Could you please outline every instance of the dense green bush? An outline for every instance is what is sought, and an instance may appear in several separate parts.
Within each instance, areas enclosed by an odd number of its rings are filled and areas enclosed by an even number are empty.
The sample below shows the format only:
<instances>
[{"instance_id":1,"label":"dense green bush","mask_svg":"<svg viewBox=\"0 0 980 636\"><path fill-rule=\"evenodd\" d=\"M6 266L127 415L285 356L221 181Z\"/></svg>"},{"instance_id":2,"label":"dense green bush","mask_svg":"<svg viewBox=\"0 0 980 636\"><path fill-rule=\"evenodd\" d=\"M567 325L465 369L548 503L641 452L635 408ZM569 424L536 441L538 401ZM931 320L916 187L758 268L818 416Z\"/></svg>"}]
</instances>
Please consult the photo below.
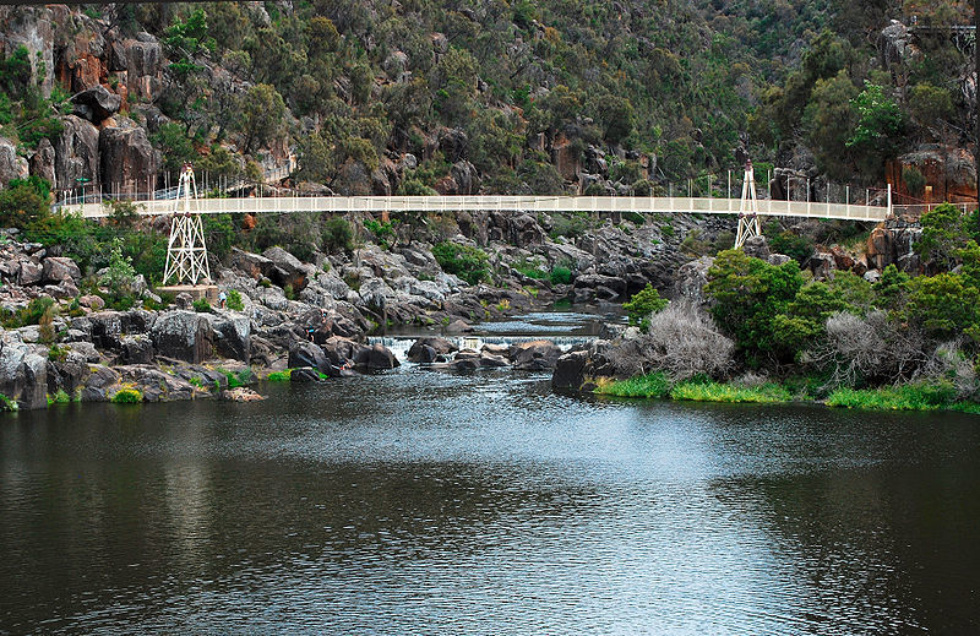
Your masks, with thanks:
<instances>
[{"instance_id":1,"label":"dense green bush","mask_svg":"<svg viewBox=\"0 0 980 636\"><path fill-rule=\"evenodd\" d=\"M552 284L561 284L565 285L571 283L573 278L572 271L570 268L560 265L555 265L551 271L550 278Z\"/></svg>"},{"instance_id":2,"label":"dense green bush","mask_svg":"<svg viewBox=\"0 0 980 636\"><path fill-rule=\"evenodd\" d=\"M629 324L635 326L639 326L642 331L646 331L649 326L649 318L651 314L662 310L667 307L669 301L660 297L659 293L650 283L645 288L636 294L627 302L623 304L623 308L627 313Z\"/></svg>"},{"instance_id":3,"label":"dense green bush","mask_svg":"<svg viewBox=\"0 0 980 636\"><path fill-rule=\"evenodd\" d=\"M443 242L433 246L432 253L442 269L447 273L457 275L471 285L475 285L486 279L488 275L488 257L486 253L475 247L449 242Z\"/></svg>"},{"instance_id":4,"label":"dense green bush","mask_svg":"<svg viewBox=\"0 0 980 636\"><path fill-rule=\"evenodd\" d=\"M207 313L211 311L211 306L207 298L203 297L194 301L193 301L192 305L195 311L201 313Z\"/></svg>"},{"instance_id":5,"label":"dense green bush","mask_svg":"<svg viewBox=\"0 0 980 636\"><path fill-rule=\"evenodd\" d=\"M137 404L143 402L143 395L137 388L120 388L111 398L111 402L117 404Z\"/></svg>"},{"instance_id":6,"label":"dense green bush","mask_svg":"<svg viewBox=\"0 0 980 636\"><path fill-rule=\"evenodd\" d=\"M235 289L230 289L227 294L227 305L229 309L236 311L242 311L244 307L241 293Z\"/></svg>"},{"instance_id":7,"label":"dense green bush","mask_svg":"<svg viewBox=\"0 0 980 636\"><path fill-rule=\"evenodd\" d=\"M324 251L328 253L333 253L339 251L351 251L353 244L353 232L351 227L347 220L342 217L332 217L325 223L321 238Z\"/></svg>"}]
</instances>

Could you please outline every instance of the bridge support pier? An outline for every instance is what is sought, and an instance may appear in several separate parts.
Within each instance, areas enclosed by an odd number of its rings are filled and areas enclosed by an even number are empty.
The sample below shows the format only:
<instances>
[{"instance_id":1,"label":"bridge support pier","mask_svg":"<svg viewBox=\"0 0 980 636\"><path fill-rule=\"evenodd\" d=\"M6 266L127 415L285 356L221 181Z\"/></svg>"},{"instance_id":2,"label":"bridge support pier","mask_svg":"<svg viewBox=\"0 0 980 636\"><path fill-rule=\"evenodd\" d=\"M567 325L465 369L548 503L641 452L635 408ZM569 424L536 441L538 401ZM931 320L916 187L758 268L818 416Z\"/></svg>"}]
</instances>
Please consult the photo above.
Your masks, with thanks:
<instances>
[{"instance_id":1,"label":"bridge support pier","mask_svg":"<svg viewBox=\"0 0 980 636\"><path fill-rule=\"evenodd\" d=\"M200 282L211 283L207 252L201 216L192 210L192 201L198 199L193 169L188 163L181 174L174 206L163 285L196 285Z\"/></svg>"},{"instance_id":2,"label":"bridge support pier","mask_svg":"<svg viewBox=\"0 0 980 636\"><path fill-rule=\"evenodd\" d=\"M747 160L745 168L740 206L738 217L738 224L734 249L741 249L747 240L753 237L763 235L758 213L758 208L754 178L754 171L751 160Z\"/></svg>"}]
</instances>

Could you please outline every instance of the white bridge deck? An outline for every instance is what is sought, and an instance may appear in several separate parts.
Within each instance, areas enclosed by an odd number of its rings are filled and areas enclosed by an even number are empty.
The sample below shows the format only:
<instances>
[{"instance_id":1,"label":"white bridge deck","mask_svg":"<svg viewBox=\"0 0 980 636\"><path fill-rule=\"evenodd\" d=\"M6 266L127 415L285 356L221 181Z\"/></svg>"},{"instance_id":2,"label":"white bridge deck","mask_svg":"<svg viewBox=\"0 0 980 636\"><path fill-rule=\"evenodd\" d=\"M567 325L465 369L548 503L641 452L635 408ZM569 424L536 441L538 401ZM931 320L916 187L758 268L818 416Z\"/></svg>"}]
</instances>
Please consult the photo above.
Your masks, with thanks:
<instances>
[{"instance_id":1,"label":"white bridge deck","mask_svg":"<svg viewBox=\"0 0 980 636\"><path fill-rule=\"evenodd\" d=\"M233 213L366 212L417 212L450 213L464 211L502 211L565 212L665 214L678 213L713 214L739 214L746 207L742 199L722 198L570 196L370 196L339 197L265 197L194 199L189 202L190 211L205 214ZM882 221L891 215L891 206L876 206L836 203L763 200L756 201L755 212L761 216L803 217L864 221ZM101 203L62 204L61 210L88 218L107 217L111 210ZM137 202L140 215L170 215L174 209L174 199Z\"/></svg>"}]
</instances>

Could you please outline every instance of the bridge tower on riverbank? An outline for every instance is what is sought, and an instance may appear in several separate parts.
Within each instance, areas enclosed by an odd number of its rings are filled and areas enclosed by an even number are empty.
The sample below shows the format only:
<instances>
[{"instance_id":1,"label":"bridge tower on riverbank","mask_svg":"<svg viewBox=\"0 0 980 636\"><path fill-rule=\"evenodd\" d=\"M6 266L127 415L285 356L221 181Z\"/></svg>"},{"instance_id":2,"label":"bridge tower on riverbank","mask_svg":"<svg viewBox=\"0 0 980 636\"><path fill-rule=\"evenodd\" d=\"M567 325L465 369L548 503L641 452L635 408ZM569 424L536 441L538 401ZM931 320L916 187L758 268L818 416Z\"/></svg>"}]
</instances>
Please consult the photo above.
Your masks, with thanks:
<instances>
[{"instance_id":1,"label":"bridge tower on riverbank","mask_svg":"<svg viewBox=\"0 0 980 636\"><path fill-rule=\"evenodd\" d=\"M747 240L755 236L762 236L762 231L758 213L758 207L754 177L754 170L750 159L746 163L738 219L737 233L734 247L739 250Z\"/></svg>"},{"instance_id":2,"label":"bridge tower on riverbank","mask_svg":"<svg viewBox=\"0 0 980 636\"><path fill-rule=\"evenodd\" d=\"M197 207L197 192L193 169L190 164L184 164L175 197L163 285L188 285L211 284L210 272L201 216Z\"/></svg>"}]
</instances>

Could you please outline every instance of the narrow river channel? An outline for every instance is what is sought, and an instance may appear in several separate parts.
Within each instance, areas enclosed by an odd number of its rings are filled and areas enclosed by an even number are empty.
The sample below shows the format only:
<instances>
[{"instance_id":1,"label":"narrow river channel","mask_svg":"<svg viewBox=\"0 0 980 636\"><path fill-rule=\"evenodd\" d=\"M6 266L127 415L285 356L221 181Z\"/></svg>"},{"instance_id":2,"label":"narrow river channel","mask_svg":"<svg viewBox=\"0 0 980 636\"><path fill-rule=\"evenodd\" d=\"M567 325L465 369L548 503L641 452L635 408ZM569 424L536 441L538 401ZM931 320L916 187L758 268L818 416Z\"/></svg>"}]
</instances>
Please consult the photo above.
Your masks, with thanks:
<instances>
[{"instance_id":1,"label":"narrow river channel","mask_svg":"<svg viewBox=\"0 0 980 636\"><path fill-rule=\"evenodd\" d=\"M145 406L77 405L0 417L0 633L621 634L973 634L980 630L980 418L970 416L843 412L814 407L765 407L602 401L554 395L547 375L494 371L454 376L407 365L391 373L306 385L263 385L269 400L252 405L202 401Z\"/></svg>"}]
</instances>

